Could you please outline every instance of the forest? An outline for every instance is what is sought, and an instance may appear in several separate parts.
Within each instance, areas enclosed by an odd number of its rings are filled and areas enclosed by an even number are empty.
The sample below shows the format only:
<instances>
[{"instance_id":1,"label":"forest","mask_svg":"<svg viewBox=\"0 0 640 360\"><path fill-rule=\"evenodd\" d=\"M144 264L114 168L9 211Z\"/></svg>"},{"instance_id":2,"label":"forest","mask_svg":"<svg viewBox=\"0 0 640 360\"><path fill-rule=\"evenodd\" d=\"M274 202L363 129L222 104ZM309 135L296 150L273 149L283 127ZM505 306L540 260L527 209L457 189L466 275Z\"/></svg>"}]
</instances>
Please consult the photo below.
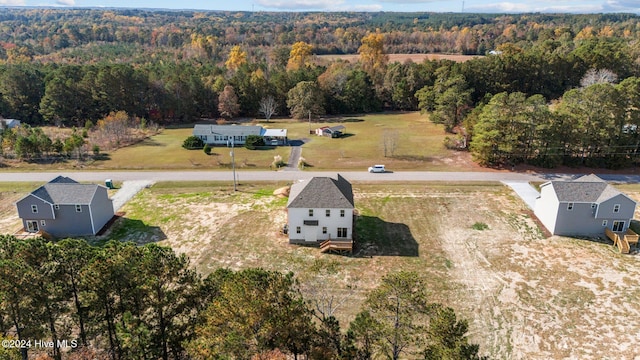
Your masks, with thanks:
<instances>
[{"instance_id":1,"label":"forest","mask_svg":"<svg viewBox=\"0 0 640 360\"><path fill-rule=\"evenodd\" d=\"M371 359L381 357L392 359L481 359L478 346L467 341L467 321L458 318L451 308L429 301L428 292L418 273L402 272L386 274L379 286L371 291L356 318L344 329L333 314L340 305L327 288L307 283L304 297L295 274L255 269L237 271L219 269L204 277L191 268L187 257L177 255L169 248L151 244L141 246L113 241L98 247L89 245L84 239L67 239L49 243L44 238L18 239L4 234L0 239L0 337L3 342L0 352L1 360L27 359L30 355L39 355L38 359L104 360L111 359L291 359ZM34 340L52 341L53 346L39 346Z\"/></svg>"},{"instance_id":2,"label":"forest","mask_svg":"<svg viewBox=\"0 0 640 360\"><path fill-rule=\"evenodd\" d=\"M412 13L276 13L69 9L4 9L0 10L0 115L35 126L48 124L81 128L116 112L162 124L210 119L271 115L301 117L389 111L423 111L453 135L446 146L471 152L478 163L489 166L505 166L523 163L548 167L562 165L619 168L635 165L640 144L637 129L640 90L638 86L640 48L638 15L624 14L566 15L538 14L502 15ZM482 54L466 62L437 61L389 63L388 53L427 53ZM318 60L320 54L360 54L358 62ZM5 137L2 148L6 156L15 156L15 143L19 137L30 137L29 133ZM55 152L46 146L38 152Z\"/></svg>"}]
</instances>

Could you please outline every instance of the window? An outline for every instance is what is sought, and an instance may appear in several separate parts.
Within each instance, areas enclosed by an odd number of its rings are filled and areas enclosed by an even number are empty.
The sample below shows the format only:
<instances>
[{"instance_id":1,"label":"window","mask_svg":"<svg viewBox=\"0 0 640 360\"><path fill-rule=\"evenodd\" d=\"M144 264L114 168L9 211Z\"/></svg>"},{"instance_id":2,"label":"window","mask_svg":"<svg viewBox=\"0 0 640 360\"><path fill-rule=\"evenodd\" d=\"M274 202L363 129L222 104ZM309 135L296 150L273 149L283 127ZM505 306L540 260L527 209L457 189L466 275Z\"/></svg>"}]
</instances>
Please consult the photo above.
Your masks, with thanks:
<instances>
[{"instance_id":1,"label":"window","mask_svg":"<svg viewBox=\"0 0 640 360\"><path fill-rule=\"evenodd\" d=\"M31 205L31 209L32 213L38 213L38 209L37 205Z\"/></svg>"},{"instance_id":2,"label":"window","mask_svg":"<svg viewBox=\"0 0 640 360\"><path fill-rule=\"evenodd\" d=\"M325 213L326 217L330 217L330 210L328 209L324 211L326 212Z\"/></svg>"},{"instance_id":3,"label":"window","mask_svg":"<svg viewBox=\"0 0 640 360\"><path fill-rule=\"evenodd\" d=\"M327 234L327 227L323 227L322 229L322 233L325 234Z\"/></svg>"},{"instance_id":4,"label":"window","mask_svg":"<svg viewBox=\"0 0 640 360\"><path fill-rule=\"evenodd\" d=\"M620 204L615 204L613 210L614 213L618 213L620 210Z\"/></svg>"},{"instance_id":5,"label":"window","mask_svg":"<svg viewBox=\"0 0 640 360\"><path fill-rule=\"evenodd\" d=\"M620 232L624 230L625 225L625 221L613 221L612 231L616 232Z\"/></svg>"},{"instance_id":6,"label":"window","mask_svg":"<svg viewBox=\"0 0 640 360\"><path fill-rule=\"evenodd\" d=\"M55 204L54 207L55 210L59 210L60 208L59 204Z\"/></svg>"},{"instance_id":7,"label":"window","mask_svg":"<svg viewBox=\"0 0 640 360\"><path fill-rule=\"evenodd\" d=\"M591 206L592 209L595 209L597 205L598 204L592 203Z\"/></svg>"},{"instance_id":8,"label":"window","mask_svg":"<svg viewBox=\"0 0 640 360\"><path fill-rule=\"evenodd\" d=\"M40 223L42 227L45 227L46 225L46 221L45 220L41 220Z\"/></svg>"},{"instance_id":9,"label":"window","mask_svg":"<svg viewBox=\"0 0 640 360\"><path fill-rule=\"evenodd\" d=\"M81 205L75 205L75 208L76 212L82 212L82 208Z\"/></svg>"},{"instance_id":10,"label":"window","mask_svg":"<svg viewBox=\"0 0 640 360\"><path fill-rule=\"evenodd\" d=\"M309 209L309 216L312 217L314 216L314 212L313 209Z\"/></svg>"},{"instance_id":11,"label":"window","mask_svg":"<svg viewBox=\"0 0 640 360\"><path fill-rule=\"evenodd\" d=\"M603 220L602 222L602 226L605 227L608 225L608 221L607 220Z\"/></svg>"},{"instance_id":12,"label":"window","mask_svg":"<svg viewBox=\"0 0 640 360\"><path fill-rule=\"evenodd\" d=\"M340 210L340 217L345 217L345 210Z\"/></svg>"},{"instance_id":13,"label":"window","mask_svg":"<svg viewBox=\"0 0 640 360\"><path fill-rule=\"evenodd\" d=\"M296 233L299 234L301 233L301 228L302 227L298 226L296 228Z\"/></svg>"},{"instance_id":14,"label":"window","mask_svg":"<svg viewBox=\"0 0 640 360\"><path fill-rule=\"evenodd\" d=\"M337 237L340 238L346 238L347 236L347 228L337 228Z\"/></svg>"},{"instance_id":15,"label":"window","mask_svg":"<svg viewBox=\"0 0 640 360\"><path fill-rule=\"evenodd\" d=\"M570 202L569 204L568 202L567 209L568 211L572 211L574 206L574 203Z\"/></svg>"},{"instance_id":16,"label":"window","mask_svg":"<svg viewBox=\"0 0 640 360\"><path fill-rule=\"evenodd\" d=\"M205 141L206 143L207 139L207 137L208 136L205 135L201 136L201 140Z\"/></svg>"}]
</instances>

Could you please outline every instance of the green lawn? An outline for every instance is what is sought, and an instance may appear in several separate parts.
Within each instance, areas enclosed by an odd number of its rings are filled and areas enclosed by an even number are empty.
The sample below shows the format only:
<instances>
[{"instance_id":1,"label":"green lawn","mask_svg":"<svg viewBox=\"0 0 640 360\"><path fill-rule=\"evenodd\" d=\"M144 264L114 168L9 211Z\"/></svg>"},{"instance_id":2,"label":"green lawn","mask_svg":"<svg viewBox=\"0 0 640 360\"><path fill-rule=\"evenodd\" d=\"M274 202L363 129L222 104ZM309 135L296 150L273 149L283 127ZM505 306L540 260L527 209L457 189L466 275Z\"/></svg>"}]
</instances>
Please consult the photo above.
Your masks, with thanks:
<instances>
[{"instance_id":1,"label":"green lawn","mask_svg":"<svg viewBox=\"0 0 640 360\"><path fill-rule=\"evenodd\" d=\"M286 128L291 140L305 139L302 155L313 170L362 170L373 164L383 163L391 170L413 169L432 170L459 168L464 167L453 160L459 153L447 150L443 145L443 140L446 135L441 125L432 124L426 116L414 111L409 113L391 113L324 119L324 122L297 121L289 119L278 119L268 123L256 121L260 125L269 128ZM157 135L149 138L135 145L105 153L105 159L82 164L82 168L107 169L225 169L231 166L230 148L214 146L212 155L207 155L201 150L186 150L181 147L183 140L192 134L192 128L188 126L177 128L167 128ZM276 155L287 161L290 153L290 147L277 147L266 150L248 150L240 146L235 152L236 166L241 169L268 170ZM346 137L334 139L309 134L309 128L314 129L323 126L331 126L342 124L346 126ZM384 158L382 140L385 132L397 132L397 148L392 156ZM56 168L78 166L74 161L67 164L55 164Z\"/></svg>"}]
</instances>

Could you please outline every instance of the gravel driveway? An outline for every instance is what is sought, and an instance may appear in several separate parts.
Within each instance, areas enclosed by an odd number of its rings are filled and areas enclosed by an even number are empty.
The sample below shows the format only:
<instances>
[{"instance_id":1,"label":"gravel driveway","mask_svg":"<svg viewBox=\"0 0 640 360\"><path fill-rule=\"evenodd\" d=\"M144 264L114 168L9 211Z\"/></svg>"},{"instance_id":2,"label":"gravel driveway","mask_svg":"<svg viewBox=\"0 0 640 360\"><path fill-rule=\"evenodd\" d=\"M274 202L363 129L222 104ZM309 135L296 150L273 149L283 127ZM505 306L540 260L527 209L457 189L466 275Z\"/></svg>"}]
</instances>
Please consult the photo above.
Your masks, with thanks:
<instances>
[{"instance_id":1,"label":"gravel driveway","mask_svg":"<svg viewBox=\"0 0 640 360\"><path fill-rule=\"evenodd\" d=\"M121 187L112 198L114 210L116 212L129 200L134 196L140 191L145 188L150 186L155 182L148 180L133 180L131 181L124 181Z\"/></svg>"}]
</instances>

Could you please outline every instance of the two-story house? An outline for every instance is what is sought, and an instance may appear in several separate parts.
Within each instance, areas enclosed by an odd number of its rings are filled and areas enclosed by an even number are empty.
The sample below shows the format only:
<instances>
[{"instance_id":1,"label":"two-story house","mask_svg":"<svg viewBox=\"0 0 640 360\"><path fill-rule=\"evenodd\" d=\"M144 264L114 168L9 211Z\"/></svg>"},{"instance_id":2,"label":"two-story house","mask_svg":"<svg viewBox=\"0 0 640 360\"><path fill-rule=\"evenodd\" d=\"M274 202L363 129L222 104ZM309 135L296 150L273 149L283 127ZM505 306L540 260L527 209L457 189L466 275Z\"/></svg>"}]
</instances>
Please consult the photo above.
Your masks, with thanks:
<instances>
[{"instance_id":1,"label":"two-story house","mask_svg":"<svg viewBox=\"0 0 640 360\"><path fill-rule=\"evenodd\" d=\"M592 236L603 235L606 227L615 232L622 232L626 231L635 212L636 202L598 177L592 174L570 181L551 181L541 185L541 194L536 200L534 213L550 232L555 235L578 236Z\"/></svg>"},{"instance_id":2,"label":"two-story house","mask_svg":"<svg viewBox=\"0 0 640 360\"><path fill-rule=\"evenodd\" d=\"M101 185L91 184L81 184L67 177L60 176L41 186L16 202L18 214L23 222L24 229L29 232L37 232L41 230L57 237L72 236L95 235L114 215L112 200L108 198L107 188Z\"/></svg>"},{"instance_id":3,"label":"two-story house","mask_svg":"<svg viewBox=\"0 0 640 360\"><path fill-rule=\"evenodd\" d=\"M316 177L296 183L292 185L287 206L288 213L289 243L314 243L328 239L343 240L352 240L354 224L354 201L352 185L338 173L337 180L329 177Z\"/></svg>"}]
</instances>

